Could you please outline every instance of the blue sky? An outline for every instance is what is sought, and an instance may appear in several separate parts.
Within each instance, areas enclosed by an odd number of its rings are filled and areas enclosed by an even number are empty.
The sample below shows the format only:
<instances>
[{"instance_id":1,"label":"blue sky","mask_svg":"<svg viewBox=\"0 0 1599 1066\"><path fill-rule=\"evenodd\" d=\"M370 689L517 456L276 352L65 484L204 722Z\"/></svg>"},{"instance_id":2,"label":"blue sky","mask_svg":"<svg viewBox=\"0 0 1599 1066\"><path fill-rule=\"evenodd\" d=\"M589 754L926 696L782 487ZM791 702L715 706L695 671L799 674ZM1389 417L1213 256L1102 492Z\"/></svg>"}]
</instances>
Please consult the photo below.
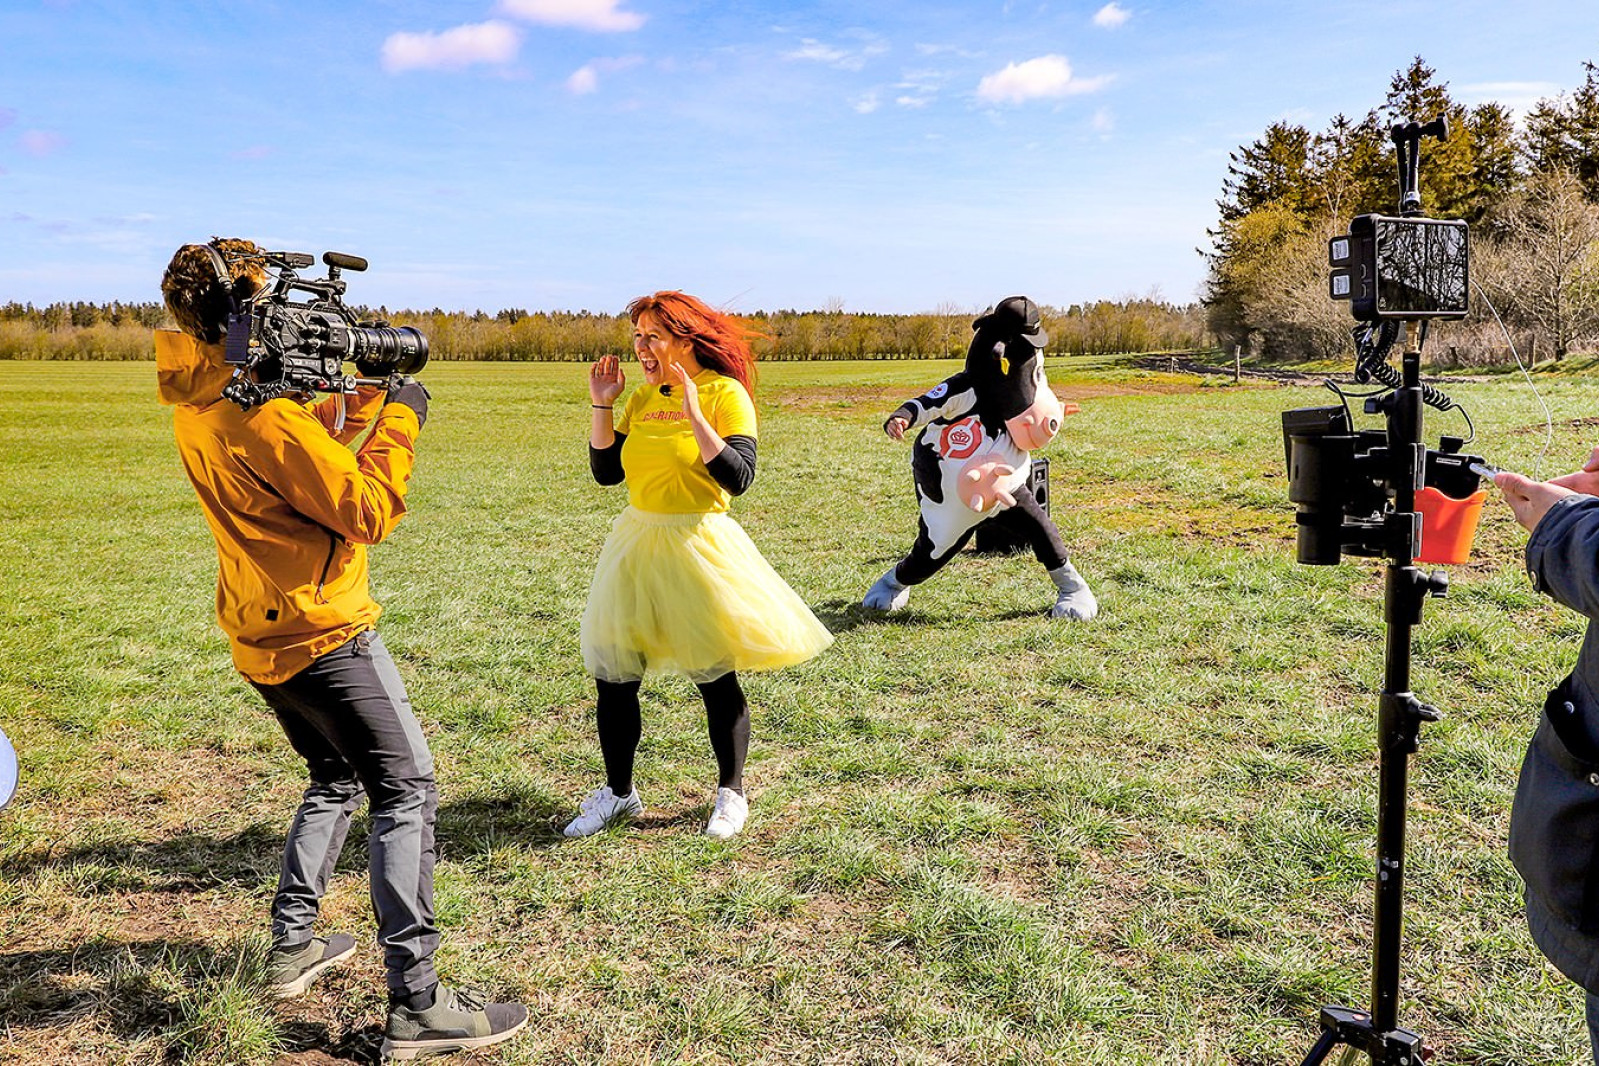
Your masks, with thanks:
<instances>
[{"instance_id":1,"label":"blue sky","mask_svg":"<svg viewBox=\"0 0 1599 1066\"><path fill-rule=\"evenodd\" d=\"M352 0L343 3L0 0L0 300L157 300L160 270L177 245L215 235L245 235L277 248L363 254L373 269L351 279L353 301L399 307L619 310L634 294L680 287L733 310L825 307L894 312L976 308L1018 291L1050 305L1155 292L1175 302L1194 298L1229 152L1283 118L1320 130L1339 111L1358 118L1384 98L1389 77L1420 53L1463 103L1496 99L1516 109L1581 83L1583 60L1599 60L1599 5L1589 0L1498 2L1002 2L702 3L691 0Z\"/></svg>"}]
</instances>

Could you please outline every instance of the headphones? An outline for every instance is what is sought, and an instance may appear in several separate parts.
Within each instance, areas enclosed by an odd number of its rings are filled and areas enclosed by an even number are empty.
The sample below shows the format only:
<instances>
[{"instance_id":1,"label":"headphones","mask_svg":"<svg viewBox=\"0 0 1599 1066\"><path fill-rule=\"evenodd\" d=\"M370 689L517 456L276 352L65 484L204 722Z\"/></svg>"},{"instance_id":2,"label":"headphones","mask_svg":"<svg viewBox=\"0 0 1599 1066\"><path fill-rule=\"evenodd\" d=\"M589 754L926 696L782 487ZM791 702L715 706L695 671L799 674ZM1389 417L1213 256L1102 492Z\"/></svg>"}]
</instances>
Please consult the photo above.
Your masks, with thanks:
<instances>
[{"instance_id":1,"label":"headphones","mask_svg":"<svg viewBox=\"0 0 1599 1066\"><path fill-rule=\"evenodd\" d=\"M197 246L205 251L215 270L218 282L228 299L230 314L237 314L241 310L236 290L237 282L232 278L221 250L216 245L216 237L211 242Z\"/></svg>"}]
</instances>

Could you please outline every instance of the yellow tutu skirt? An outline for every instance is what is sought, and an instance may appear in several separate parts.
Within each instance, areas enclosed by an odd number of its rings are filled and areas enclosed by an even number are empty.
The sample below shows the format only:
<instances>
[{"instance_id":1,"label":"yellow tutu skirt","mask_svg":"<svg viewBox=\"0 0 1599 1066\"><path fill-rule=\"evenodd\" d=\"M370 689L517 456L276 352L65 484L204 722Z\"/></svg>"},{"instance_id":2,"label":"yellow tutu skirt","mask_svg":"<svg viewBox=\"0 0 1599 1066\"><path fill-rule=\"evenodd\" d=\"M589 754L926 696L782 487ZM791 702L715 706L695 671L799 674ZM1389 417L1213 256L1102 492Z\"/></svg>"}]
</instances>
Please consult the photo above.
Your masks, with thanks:
<instances>
[{"instance_id":1,"label":"yellow tutu skirt","mask_svg":"<svg viewBox=\"0 0 1599 1066\"><path fill-rule=\"evenodd\" d=\"M581 625L581 646L587 670L598 679L615 682L641 679L647 670L678 671L699 684L731 671L766 670L797 664L816 656L834 639L800 598L771 567L738 523L724 513L664 514L627 508L617 517L601 552Z\"/></svg>"}]
</instances>

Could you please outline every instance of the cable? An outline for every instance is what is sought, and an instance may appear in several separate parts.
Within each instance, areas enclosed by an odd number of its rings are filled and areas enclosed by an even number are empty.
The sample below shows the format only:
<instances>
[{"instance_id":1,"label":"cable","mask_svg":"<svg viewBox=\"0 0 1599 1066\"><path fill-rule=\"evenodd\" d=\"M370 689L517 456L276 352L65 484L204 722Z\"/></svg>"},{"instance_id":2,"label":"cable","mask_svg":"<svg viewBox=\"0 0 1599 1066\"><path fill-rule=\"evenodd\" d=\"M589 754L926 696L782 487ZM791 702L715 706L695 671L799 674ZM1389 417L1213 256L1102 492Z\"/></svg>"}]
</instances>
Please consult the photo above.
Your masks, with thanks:
<instances>
[{"instance_id":1,"label":"cable","mask_svg":"<svg viewBox=\"0 0 1599 1066\"><path fill-rule=\"evenodd\" d=\"M1472 284L1491 311L1505 338L1517 365L1534 396L1538 401L1545 415L1546 431L1544 446L1536 458L1534 471L1537 480L1543 480L1542 474L1544 463L1553 442L1553 424L1551 410L1538 391L1528 368L1523 362L1506 327L1486 291L1473 279Z\"/></svg>"},{"instance_id":2,"label":"cable","mask_svg":"<svg viewBox=\"0 0 1599 1066\"><path fill-rule=\"evenodd\" d=\"M1387 357L1399 333L1399 323L1393 320L1385 320L1379 323L1362 323L1351 329L1357 352L1356 381L1363 384L1373 379L1388 389L1399 389L1403 383L1400 373L1387 364ZM1423 402L1441 411L1463 410L1449 395L1432 386L1421 383L1420 388ZM1425 321L1417 350L1425 339ZM1378 335L1376 341L1371 340L1374 332ZM1472 420L1466 418L1469 427Z\"/></svg>"}]
</instances>

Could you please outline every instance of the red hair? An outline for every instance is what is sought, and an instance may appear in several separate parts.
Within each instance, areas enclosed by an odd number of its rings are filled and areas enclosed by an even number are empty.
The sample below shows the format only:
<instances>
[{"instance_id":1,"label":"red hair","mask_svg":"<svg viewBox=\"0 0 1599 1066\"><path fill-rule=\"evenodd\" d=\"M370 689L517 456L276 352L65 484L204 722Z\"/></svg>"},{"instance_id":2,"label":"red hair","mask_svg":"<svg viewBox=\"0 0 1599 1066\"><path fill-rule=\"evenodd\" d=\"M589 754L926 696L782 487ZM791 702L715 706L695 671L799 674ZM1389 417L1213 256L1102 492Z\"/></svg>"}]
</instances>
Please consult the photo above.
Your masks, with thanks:
<instances>
[{"instance_id":1,"label":"red hair","mask_svg":"<svg viewBox=\"0 0 1599 1066\"><path fill-rule=\"evenodd\" d=\"M667 290L634 299L626 309L631 322L636 323L642 313L650 312L673 336L691 341L696 359L701 365L738 381L754 400L754 356L750 342L757 333L732 316L716 310L695 297L677 290Z\"/></svg>"}]
</instances>

